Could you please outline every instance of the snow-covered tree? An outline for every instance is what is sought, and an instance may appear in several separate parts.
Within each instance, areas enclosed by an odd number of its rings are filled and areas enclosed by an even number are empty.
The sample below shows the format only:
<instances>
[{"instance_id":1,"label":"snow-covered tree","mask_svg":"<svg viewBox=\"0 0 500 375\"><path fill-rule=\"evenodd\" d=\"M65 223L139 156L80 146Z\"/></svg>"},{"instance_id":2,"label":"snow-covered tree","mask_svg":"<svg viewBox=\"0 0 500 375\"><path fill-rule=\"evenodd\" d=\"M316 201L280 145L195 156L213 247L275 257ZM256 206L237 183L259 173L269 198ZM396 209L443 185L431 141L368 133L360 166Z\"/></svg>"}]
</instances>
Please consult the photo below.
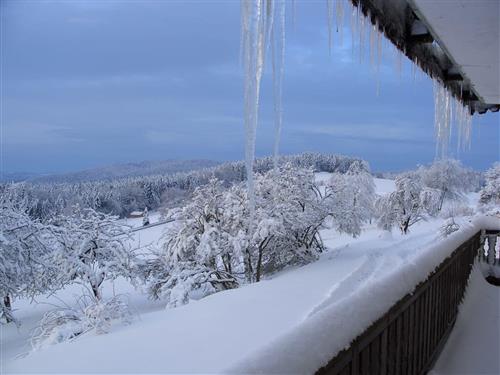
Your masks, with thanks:
<instances>
[{"instance_id":1,"label":"snow-covered tree","mask_svg":"<svg viewBox=\"0 0 500 375\"><path fill-rule=\"evenodd\" d=\"M382 229L391 230L392 227L397 226L403 234L408 233L409 227L424 218L427 210L429 210L429 202L435 202L436 198L429 198L433 191L424 189L419 175L415 173L409 172L400 175L396 178L395 183L396 187L395 191L386 196L380 197L376 203L376 208L379 214L378 224Z\"/></svg>"},{"instance_id":2,"label":"snow-covered tree","mask_svg":"<svg viewBox=\"0 0 500 375\"><path fill-rule=\"evenodd\" d=\"M486 182L483 188L480 193L480 202L482 205L495 206L500 206L500 163L496 162L485 174L485 178Z\"/></svg>"},{"instance_id":3,"label":"snow-covered tree","mask_svg":"<svg viewBox=\"0 0 500 375\"><path fill-rule=\"evenodd\" d=\"M464 193L474 188L470 180L471 176L468 169L464 168L458 160L450 159L445 159L443 160L438 160L433 163L427 168L423 167L419 168L419 174L421 175L424 186L434 189L439 190L440 194L438 205L438 211L442 209L445 200L456 201L462 200L464 197Z\"/></svg>"},{"instance_id":4,"label":"snow-covered tree","mask_svg":"<svg viewBox=\"0 0 500 375\"><path fill-rule=\"evenodd\" d=\"M166 232L166 243L155 259L148 262L143 268L151 286L151 294L155 297L164 296L171 307L186 303L193 291L200 295L236 287L239 283L260 281L264 275L275 272L288 265L308 262L316 258L323 247L318 231L328 213L321 210L321 198L314 186L314 176L311 170L298 169L287 163L277 171L272 170L264 174L257 174L255 181L256 205L252 218L248 210L247 193L244 183L225 188L220 180L213 179L205 186L196 189L191 200L180 212L176 211L177 224Z\"/></svg>"},{"instance_id":5,"label":"snow-covered tree","mask_svg":"<svg viewBox=\"0 0 500 375\"><path fill-rule=\"evenodd\" d=\"M327 186L326 192L329 198L330 213L338 231L350 234L356 237L361 233L361 229L363 222L369 221L373 214L375 197L375 187L373 178L369 172L367 167L360 163L352 163L346 173L334 173Z\"/></svg>"},{"instance_id":6,"label":"snow-covered tree","mask_svg":"<svg viewBox=\"0 0 500 375\"><path fill-rule=\"evenodd\" d=\"M438 215L438 213L443 213L442 200L443 194L440 190L427 187L423 186L420 195L420 199L422 210L427 215L434 217ZM453 201L449 203L452 205L459 203L461 203L457 201Z\"/></svg>"},{"instance_id":7,"label":"snow-covered tree","mask_svg":"<svg viewBox=\"0 0 500 375\"><path fill-rule=\"evenodd\" d=\"M49 261L51 237L47 227L41 223L32 219L23 208L15 205L1 197L0 202L0 318L9 322L14 320L11 309L12 297L33 296L45 292L51 285L53 281L54 269Z\"/></svg>"},{"instance_id":8,"label":"snow-covered tree","mask_svg":"<svg viewBox=\"0 0 500 375\"><path fill-rule=\"evenodd\" d=\"M247 272L250 267L253 272L253 281L259 281L264 274L272 273L288 265L306 263L316 258L323 249L319 231L329 213L323 204L324 198L314 183L314 174L311 169L297 168L288 163L280 167L278 171L271 170L265 174L257 176L255 186L256 195L255 230L250 229L251 236L247 251L252 261L247 263Z\"/></svg>"},{"instance_id":9,"label":"snow-covered tree","mask_svg":"<svg viewBox=\"0 0 500 375\"><path fill-rule=\"evenodd\" d=\"M53 254L52 261L59 271L59 279L62 283L79 282L88 286L96 299L101 301L101 285L105 280L123 276L129 278L133 278L134 258L134 252L126 246L126 240L128 236L127 230L117 222L117 217L101 213L89 208L80 209L77 205L70 216L61 216L53 221L53 232L57 240L58 245Z\"/></svg>"},{"instance_id":10,"label":"snow-covered tree","mask_svg":"<svg viewBox=\"0 0 500 375\"><path fill-rule=\"evenodd\" d=\"M220 290L231 288L238 284L232 273L233 262L231 258L232 246L232 233L223 216L232 214L228 211L236 206L231 207L224 196L224 189L220 180L212 179L206 186L200 187L194 191L192 200L176 216L176 225L168 228L165 234L166 241L162 250L156 254L156 258L147 264L146 276L150 281L150 291L153 297L163 296L171 307L187 303L190 291L195 290L207 294ZM235 229L239 225L234 223Z\"/></svg>"}]
</instances>

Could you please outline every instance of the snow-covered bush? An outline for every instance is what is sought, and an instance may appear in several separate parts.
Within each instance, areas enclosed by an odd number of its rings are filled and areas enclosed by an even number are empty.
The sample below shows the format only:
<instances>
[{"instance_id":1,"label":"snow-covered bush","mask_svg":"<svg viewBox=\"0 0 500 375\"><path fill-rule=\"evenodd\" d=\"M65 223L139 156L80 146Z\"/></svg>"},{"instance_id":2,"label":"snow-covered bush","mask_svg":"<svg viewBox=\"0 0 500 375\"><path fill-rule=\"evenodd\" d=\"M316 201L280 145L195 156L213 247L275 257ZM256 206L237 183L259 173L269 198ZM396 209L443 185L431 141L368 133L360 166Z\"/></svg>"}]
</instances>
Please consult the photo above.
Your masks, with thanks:
<instances>
[{"instance_id":1,"label":"snow-covered bush","mask_svg":"<svg viewBox=\"0 0 500 375\"><path fill-rule=\"evenodd\" d=\"M127 278L133 278L134 262L134 252L125 245L128 235L126 228L119 224L116 217L101 213L89 208L83 209L77 206L70 216L60 216L52 222L52 230L57 240L58 245L53 253L52 260L53 264L59 271L58 279L61 284L77 282L87 285L97 300L101 300L101 285L105 280L123 276Z\"/></svg>"},{"instance_id":2,"label":"snow-covered bush","mask_svg":"<svg viewBox=\"0 0 500 375\"><path fill-rule=\"evenodd\" d=\"M180 212L176 211L177 224L167 231L165 245L155 258L140 267L149 283L151 296L165 298L170 306L176 306L187 302L191 293L196 292L198 296L236 287L242 282L260 281L262 277L292 264L302 264L315 259L323 246L318 232L328 212L322 209L322 198L314 184L314 176L312 170L298 169L287 163L276 171L272 170L264 174L258 174L255 179L256 203L254 213L249 214L246 185L240 183L226 189L220 180L213 179L205 186L196 189L191 200Z\"/></svg>"},{"instance_id":3,"label":"snow-covered bush","mask_svg":"<svg viewBox=\"0 0 500 375\"><path fill-rule=\"evenodd\" d=\"M326 201L337 230L340 232L351 234L356 238L361 232L361 227L363 223L371 219L374 211L375 191L375 186L372 175L369 173L368 168L360 163L352 163L345 174L338 173L334 173L327 185L326 192L327 197Z\"/></svg>"},{"instance_id":4,"label":"snow-covered bush","mask_svg":"<svg viewBox=\"0 0 500 375\"><path fill-rule=\"evenodd\" d=\"M48 259L50 255L52 238L46 226L33 219L24 211L24 207L16 206L3 197L0 200L0 321L14 321L11 306L13 297L25 296L30 297L47 291L53 284L55 269Z\"/></svg>"},{"instance_id":5,"label":"snow-covered bush","mask_svg":"<svg viewBox=\"0 0 500 375\"><path fill-rule=\"evenodd\" d=\"M452 233L458 231L461 227L455 222L453 218L450 218L444 222L441 226L439 232L442 237L446 237Z\"/></svg>"},{"instance_id":6,"label":"snow-covered bush","mask_svg":"<svg viewBox=\"0 0 500 375\"><path fill-rule=\"evenodd\" d=\"M38 325L33 332L31 342L33 349L37 350L47 346L71 340L88 332L93 331L98 334L108 333L114 323L130 324L135 316L130 311L127 299L123 295L118 295L106 301L96 299L93 295L83 295L78 302L78 307L74 308L68 307L57 309L45 313Z\"/></svg>"},{"instance_id":7,"label":"snow-covered bush","mask_svg":"<svg viewBox=\"0 0 500 375\"><path fill-rule=\"evenodd\" d=\"M485 185L480 193L480 203L483 207L483 209L489 207L500 206L500 163L496 162L485 174Z\"/></svg>"},{"instance_id":8,"label":"snow-covered bush","mask_svg":"<svg viewBox=\"0 0 500 375\"><path fill-rule=\"evenodd\" d=\"M379 215L378 226L385 230L391 230L392 227L397 226L403 234L408 233L409 227L424 218L427 211L433 211L429 202L436 202L436 198L432 198L433 190L424 189L420 178L417 173L408 172L400 175L395 179L396 190L389 195L380 197L376 203L376 209Z\"/></svg>"}]
</instances>

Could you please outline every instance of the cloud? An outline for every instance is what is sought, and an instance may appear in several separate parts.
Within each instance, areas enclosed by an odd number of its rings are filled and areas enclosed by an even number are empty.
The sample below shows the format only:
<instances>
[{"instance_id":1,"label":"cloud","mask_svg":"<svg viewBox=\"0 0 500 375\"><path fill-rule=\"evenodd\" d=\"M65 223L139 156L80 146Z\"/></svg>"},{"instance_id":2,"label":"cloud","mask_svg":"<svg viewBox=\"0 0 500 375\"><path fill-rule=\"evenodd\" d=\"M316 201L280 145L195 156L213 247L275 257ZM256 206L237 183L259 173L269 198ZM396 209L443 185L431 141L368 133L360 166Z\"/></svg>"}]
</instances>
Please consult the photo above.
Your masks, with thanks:
<instances>
[{"instance_id":1,"label":"cloud","mask_svg":"<svg viewBox=\"0 0 500 375\"><path fill-rule=\"evenodd\" d=\"M5 158L12 162L11 170L69 170L91 158L102 165L112 161L129 161L159 158L200 158L224 160L244 157L243 96L243 70L239 61L240 33L239 2L167 1L15 1L6 2L2 15L3 75L4 127ZM327 24L324 2L297 2L294 27L289 17L287 26L284 86L284 125L281 149L285 152L320 151L363 155L370 161L378 161L381 169L404 164L410 167L433 155L433 112L432 89L429 78L414 80L407 63L400 77L395 65L396 56L384 50L378 76L366 48L363 63L359 63L358 35L352 51L350 30L344 28L344 44L340 46L337 32L330 57L328 47ZM274 136L271 64L267 64L262 83L259 124L257 132L257 153L262 156L271 154ZM486 125L471 155L481 155L472 161L476 165L487 165L498 158L498 114L485 118ZM376 95L378 79L380 83L380 95Z\"/></svg>"},{"instance_id":2,"label":"cloud","mask_svg":"<svg viewBox=\"0 0 500 375\"><path fill-rule=\"evenodd\" d=\"M64 126L42 123L15 123L7 126L3 125L3 143L7 145L53 145L71 143L79 143L84 141L84 139L74 134L74 129L68 126Z\"/></svg>"},{"instance_id":3,"label":"cloud","mask_svg":"<svg viewBox=\"0 0 500 375\"><path fill-rule=\"evenodd\" d=\"M421 131L413 124L406 123L392 124L366 123L351 123L349 124L311 125L302 127L300 132L307 134L329 136L327 137L344 138L380 141L405 142L431 142L432 136Z\"/></svg>"}]
</instances>

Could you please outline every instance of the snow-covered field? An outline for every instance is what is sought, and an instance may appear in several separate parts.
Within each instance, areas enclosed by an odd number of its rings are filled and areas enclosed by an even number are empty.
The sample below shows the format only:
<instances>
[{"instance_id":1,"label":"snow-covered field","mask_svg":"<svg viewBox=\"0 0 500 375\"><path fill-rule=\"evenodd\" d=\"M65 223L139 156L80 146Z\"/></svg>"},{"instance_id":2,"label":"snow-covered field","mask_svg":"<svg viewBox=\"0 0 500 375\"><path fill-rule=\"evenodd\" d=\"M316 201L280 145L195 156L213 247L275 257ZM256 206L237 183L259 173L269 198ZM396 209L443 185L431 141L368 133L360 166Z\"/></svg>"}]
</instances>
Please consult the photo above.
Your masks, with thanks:
<instances>
[{"instance_id":1,"label":"snow-covered field","mask_svg":"<svg viewBox=\"0 0 500 375\"><path fill-rule=\"evenodd\" d=\"M331 348L341 349L392 303L410 290L440 259L444 259L448 251L437 231L443 219L434 219L430 221L417 223L408 235L380 231L374 224L367 225L359 238L338 234L334 229L324 229L321 234L328 249L316 262L299 268L289 269L261 282L218 293L175 309L164 309L164 303L149 301L143 292L120 279L105 289L105 293L127 293L138 318L129 326L115 325L110 333L98 335L91 332L71 342L62 343L25 355L30 349L28 342L31 331L44 312L52 309L53 305L74 304L75 287L68 288L49 298L40 298L37 304L24 300L14 302L15 313L23 325L18 329L13 325L1 326L1 373L84 373L145 373L149 372L188 373L241 372L275 370L278 363L288 360L290 368L281 367L281 372L313 372L315 366L331 356ZM157 242L166 224L134 232L133 244L142 246ZM450 246L457 244L476 229L464 219L460 221L465 230L447 240ZM394 181L375 179L377 193L386 194L394 189ZM460 337L451 337L451 346L446 355L453 356L453 345L460 346ZM129 219L127 225L140 226L141 219ZM328 179L328 174L322 173L316 177L319 181ZM435 369L447 373L445 364L440 364ZM474 205L478 196L470 195L470 204ZM159 216L151 214L151 221L156 222ZM490 294L499 297L498 291L490 290ZM310 355L302 355L297 363L299 351Z\"/></svg>"}]
</instances>

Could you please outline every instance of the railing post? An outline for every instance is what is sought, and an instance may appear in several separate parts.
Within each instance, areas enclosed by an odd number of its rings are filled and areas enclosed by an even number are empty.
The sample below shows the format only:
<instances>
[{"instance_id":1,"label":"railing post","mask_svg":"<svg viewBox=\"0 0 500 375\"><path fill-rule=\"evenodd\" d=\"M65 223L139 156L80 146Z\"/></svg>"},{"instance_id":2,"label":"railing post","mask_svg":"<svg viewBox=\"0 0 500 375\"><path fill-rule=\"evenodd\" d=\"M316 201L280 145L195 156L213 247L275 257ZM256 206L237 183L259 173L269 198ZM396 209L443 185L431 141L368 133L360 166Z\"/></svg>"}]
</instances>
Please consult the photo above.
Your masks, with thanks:
<instances>
[{"instance_id":1,"label":"railing post","mask_svg":"<svg viewBox=\"0 0 500 375\"><path fill-rule=\"evenodd\" d=\"M486 252L485 245L486 235L485 230L481 230L480 238L479 251L480 255L480 259L481 261L485 261L486 259Z\"/></svg>"},{"instance_id":2,"label":"railing post","mask_svg":"<svg viewBox=\"0 0 500 375\"><path fill-rule=\"evenodd\" d=\"M487 262L490 266L495 264L495 255L496 235L488 235L487 234L486 239L488 246Z\"/></svg>"}]
</instances>

